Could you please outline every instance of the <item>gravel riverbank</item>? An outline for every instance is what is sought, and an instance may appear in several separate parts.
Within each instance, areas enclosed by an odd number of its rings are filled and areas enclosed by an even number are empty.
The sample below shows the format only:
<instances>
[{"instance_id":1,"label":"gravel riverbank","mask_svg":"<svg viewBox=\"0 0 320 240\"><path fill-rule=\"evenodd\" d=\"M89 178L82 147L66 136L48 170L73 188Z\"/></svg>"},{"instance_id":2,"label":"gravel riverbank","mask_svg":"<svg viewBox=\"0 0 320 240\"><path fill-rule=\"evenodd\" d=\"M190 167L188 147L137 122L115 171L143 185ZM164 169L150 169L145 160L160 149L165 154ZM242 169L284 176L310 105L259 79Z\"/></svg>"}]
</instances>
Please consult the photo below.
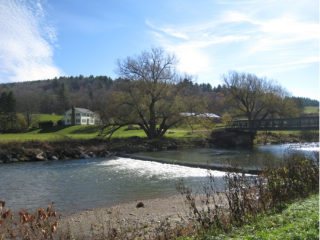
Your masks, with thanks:
<instances>
[{"instance_id":1,"label":"gravel riverbank","mask_svg":"<svg viewBox=\"0 0 320 240\"><path fill-rule=\"evenodd\" d=\"M101 234L105 235L113 231L119 234L135 234L139 233L143 235L153 236L164 226L173 228L179 225L187 225L189 220L192 219L190 209L183 196L180 195L171 197L145 200L142 200L144 207L137 207L137 204L141 201L130 202L116 205L109 207L101 207L76 213L63 218L59 222L59 232L68 232L68 227L72 234L76 238L84 237L86 239L91 239ZM221 203L226 205L226 200L222 196ZM196 204L201 205L200 199L198 199Z\"/></svg>"}]
</instances>

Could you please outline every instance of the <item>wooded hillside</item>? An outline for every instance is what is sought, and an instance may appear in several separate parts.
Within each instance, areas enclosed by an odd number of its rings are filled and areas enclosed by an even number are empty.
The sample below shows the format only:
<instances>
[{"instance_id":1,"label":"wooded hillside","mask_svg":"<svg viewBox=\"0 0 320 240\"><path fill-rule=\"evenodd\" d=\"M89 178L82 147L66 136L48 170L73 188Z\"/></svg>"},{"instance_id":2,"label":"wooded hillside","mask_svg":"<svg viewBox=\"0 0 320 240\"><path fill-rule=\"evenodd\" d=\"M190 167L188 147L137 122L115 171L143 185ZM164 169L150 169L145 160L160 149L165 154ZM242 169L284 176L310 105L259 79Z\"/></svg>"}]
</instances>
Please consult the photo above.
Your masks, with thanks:
<instances>
[{"instance_id":1,"label":"wooded hillside","mask_svg":"<svg viewBox=\"0 0 320 240\"><path fill-rule=\"evenodd\" d=\"M70 76L44 80L0 84L0 94L5 91L8 92L12 91L16 100L16 111L22 113L27 112L47 114L62 114L74 104L76 107L88 108L94 112L96 109L95 100L100 99L102 95L108 94L109 90L116 84L125 80L121 78L113 79L107 76L93 76L85 77L81 75L76 77ZM197 89L201 93L212 96L213 102L217 97L220 98L226 94L226 90L225 86L218 85L217 87L212 87L209 83L197 84L198 83L188 82L190 88ZM219 114L220 109L216 109L215 113ZM216 94L220 91L220 95Z\"/></svg>"}]
</instances>

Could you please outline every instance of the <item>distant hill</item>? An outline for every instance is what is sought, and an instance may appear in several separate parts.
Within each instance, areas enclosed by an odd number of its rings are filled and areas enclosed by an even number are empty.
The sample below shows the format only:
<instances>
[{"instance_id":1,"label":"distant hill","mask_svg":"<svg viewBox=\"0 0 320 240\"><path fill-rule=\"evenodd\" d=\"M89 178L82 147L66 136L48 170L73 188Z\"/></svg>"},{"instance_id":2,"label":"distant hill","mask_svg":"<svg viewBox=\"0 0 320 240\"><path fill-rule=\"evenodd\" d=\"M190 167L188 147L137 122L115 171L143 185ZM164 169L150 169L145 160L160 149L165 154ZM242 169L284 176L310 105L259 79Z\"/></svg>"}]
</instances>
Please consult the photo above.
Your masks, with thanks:
<instances>
[{"instance_id":1,"label":"distant hill","mask_svg":"<svg viewBox=\"0 0 320 240\"><path fill-rule=\"evenodd\" d=\"M107 94L112 86L126 80L121 78L113 79L107 76L95 76L84 77L83 74L75 77L71 76L68 76L51 79L10 83L0 84L0 94L4 91L12 91L17 101L17 112L23 113L27 111L29 112L45 114L62 114L74 104L76 107L88 108L93 111L95 111L95 101L97 101ZM190 87L206 94L209 94L213 100L216 96L221 97L226 96L226 86L220 84L216 87L212 87L209 83L202 83L200 84L185 80ZM308 98L293 97L296 101L297 105L301 108L309 106L319 106L319 101ZM219 114L218 109L214 112Z\"/></svg>"}]
</instances>

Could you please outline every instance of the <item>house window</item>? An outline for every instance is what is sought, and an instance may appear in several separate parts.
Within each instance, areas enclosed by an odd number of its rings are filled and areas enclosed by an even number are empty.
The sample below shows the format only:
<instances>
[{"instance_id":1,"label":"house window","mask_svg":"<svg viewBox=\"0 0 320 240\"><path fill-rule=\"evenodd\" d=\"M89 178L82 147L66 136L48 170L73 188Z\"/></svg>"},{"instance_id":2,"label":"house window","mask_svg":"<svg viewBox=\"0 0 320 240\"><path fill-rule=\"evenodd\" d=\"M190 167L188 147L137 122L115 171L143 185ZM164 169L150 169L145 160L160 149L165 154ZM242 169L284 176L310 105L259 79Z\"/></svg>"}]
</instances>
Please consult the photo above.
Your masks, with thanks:
<instances>
[{"instance_id":1,"label":"house window","mask_svg":"<svg viewBox=\"0 0 320 240\"><path fill-rule=\"evenodd\" d=\"M94 123L93 118L92 120L91 118L90 123Z\"/></svg>"},{"instance_id":2,"label":"house window","mask_svg":"<svg viewBox=\"0 0 320 240\"><path fill-rule=\"evenodd\" d=\"M71 116L73 114L69 113L68 116Z\"/></svg>"},{"instance_id":3,"label":"house window","mask_svg":"<svg viewBox=\"0 0 320 240\"><path fill-rule=\"evenodd\" d=\"M67 123L70 123L70 119L67 119Z\"/></svg>"},{"instance_id":4,"label":"house window","mask_svg":"<svg viewBox=\"0 0 320 240\"><path fill-rule=\"evenodd\" d=\"M91 116L89 115L91 114L87 114L87 117Z\"/></svg>"},{"instance_id":5,"label":"house window","mask_svg":"<svg viewBox=\"0 0 320 240\"><path fill-rule=\"evenodd\" d=\"M82 123L86 123L86 119L82 119Z\"/></svg>"},{"instance_id":6,"label":"house window","mask_svg":"<svg viewBox=\"0 0 320 240\"><path fill-rule=\"evenodd\" d=\"M84 113L82 113L82 116L86 116L86 114Z\"/></svg>"},{"instance_id":7,"label":"house window","mask_svg":"<svg viewBox=\"0 0 320 240\"><path fill-rule=\"evenodd\" d=\"M80 123L80 119L76 119L76 123Z\"/></svg>"},{"instance_id":8,"label":"house window","mask_svg":"<svg viewBox=\"0 0 320 240\"><path fill-rule=\"evenodd\" d=\"M76 116L80 116L80 113L76 113Z\"/></svg>"}]
</instances>

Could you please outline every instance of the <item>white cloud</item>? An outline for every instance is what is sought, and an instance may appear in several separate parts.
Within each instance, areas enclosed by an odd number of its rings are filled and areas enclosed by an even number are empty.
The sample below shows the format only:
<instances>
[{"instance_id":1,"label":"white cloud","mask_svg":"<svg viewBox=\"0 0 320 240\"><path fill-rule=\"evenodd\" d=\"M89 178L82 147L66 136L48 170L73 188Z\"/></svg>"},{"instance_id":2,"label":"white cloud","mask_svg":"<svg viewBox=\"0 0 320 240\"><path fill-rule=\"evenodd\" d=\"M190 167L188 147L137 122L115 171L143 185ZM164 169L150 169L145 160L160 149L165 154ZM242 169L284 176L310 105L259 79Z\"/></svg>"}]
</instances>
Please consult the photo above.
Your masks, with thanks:
<instances>
[{"instance_id":1,"label":"white cloud","mask_svg":"<svg viewBox=\"0 0 320 240\"><path fill-rule=\"evenodd\" d=\"M298 61L283 63L278 64L264 65L253 65L237 68L235 69L238 70L242 70L256 68L264 68L279 67L291 65L297 65L301 64L312 63L319 62L319 57L310 57L308 58L302 59ZM292 67L289 69L295 69L300 67L298 66L296 67Z\"/></svg>"},{"instance_id":2,"label":"white cloud","mask_svg":"<svg viewBox=\"0 0 320 240\"><path fill-rule=\"evenodd\" d=\"M266 51L271 50L278 46L284 46L287 44L296 43L302 41L310 40L319 39L319 24L313 23L308 23L300 22L290 15L283 16L285 17L263 22L261 21L250 21L260 26L260 31L264 34L260 39L255 46L252 47L251 52L252 53L259 51Z\"/></svg>"},{"instance_id":3,"label":"white cloud","mask_svg":"<svg viewBox=\"0 0 320 240\"><path fill-rule=\"evenodd\" d=\"M167 26L163 27L157 27L152 24L147 20L146 19L146 24L153 28L166 33L168 35L179 38L184 39L188 39L188 36L180 30L181 31L177 31L177 30Z\"/></svg>"},{"instance_id":4,"label":"white cloud","mask_svg":"<svg viewBox=\"0 0 320 240\"><path fill-rule=\"evenodd\" d=\"M196 74L200 72L212 70L212 57L207 50L208 47L218 44L241 41L249 39L249 36L243 35L232 35L220 36L212 34L212 28L218 24L217 22L210 22L199 25L195 25L180 27L158 27L146 20L146 24L158 31L151 31L156 40L162 46L168 51L175 52L180 61L179 68L180 71L187 72L191 74ZM177 38L167 38L172 36Z\"/></svg>"},{"instance_id":5,"label":"white cloud","mask_svg":"<svg viewBox=\"0 0 320 240\"><path fill-rule=\"evenodd\" d=\"M289 2L279 6L277 1L269 1L266 6L246 4L242 6L230 7L216 11L211 17L201 22L197 18L192 24L154 23L147 22L154 32L154 40L168 51L175 52L180 61L179 70L200 76L199 81L216 81L217 77L231 69L242 71L251 71L256 74L265 76L269 74L276 77L283 75L273 73L284 72L302 72L319 61L319 57L315 57L319 50L319 24L314 19L314 15L310 18L299 9L291 11ZM292 79L287 82L293 86Z\"/></svg>"},{"instance_id":6,"label":"white cloud","mask_svg":"<svg viewBox=\"0 0 320 240\"><path fill-rule=\"evenodd\" d=\"M239 13L240 12L228 12L224 14L226 16L223 19L223 21L228 22L241 22L246 21L250 22L251 21L247 15Z\"/></svg>"},{"instance_id":7,"label":"white cloud","mask_svg":"<svg viewBox=\"0 0 320 240\"><path fill-rule=\"evenodd\" d=\"M45 13L42 7L40 0L36 1L21 1L2 0L0 4L0 82L6 82L32 80L51 78L58 76L63 75L62 71L54 65L52 58L54 49L49 43L55 43L57 40L56 34L54 28L49 25L45 17Z\"/></svg>"}]
</instances>

